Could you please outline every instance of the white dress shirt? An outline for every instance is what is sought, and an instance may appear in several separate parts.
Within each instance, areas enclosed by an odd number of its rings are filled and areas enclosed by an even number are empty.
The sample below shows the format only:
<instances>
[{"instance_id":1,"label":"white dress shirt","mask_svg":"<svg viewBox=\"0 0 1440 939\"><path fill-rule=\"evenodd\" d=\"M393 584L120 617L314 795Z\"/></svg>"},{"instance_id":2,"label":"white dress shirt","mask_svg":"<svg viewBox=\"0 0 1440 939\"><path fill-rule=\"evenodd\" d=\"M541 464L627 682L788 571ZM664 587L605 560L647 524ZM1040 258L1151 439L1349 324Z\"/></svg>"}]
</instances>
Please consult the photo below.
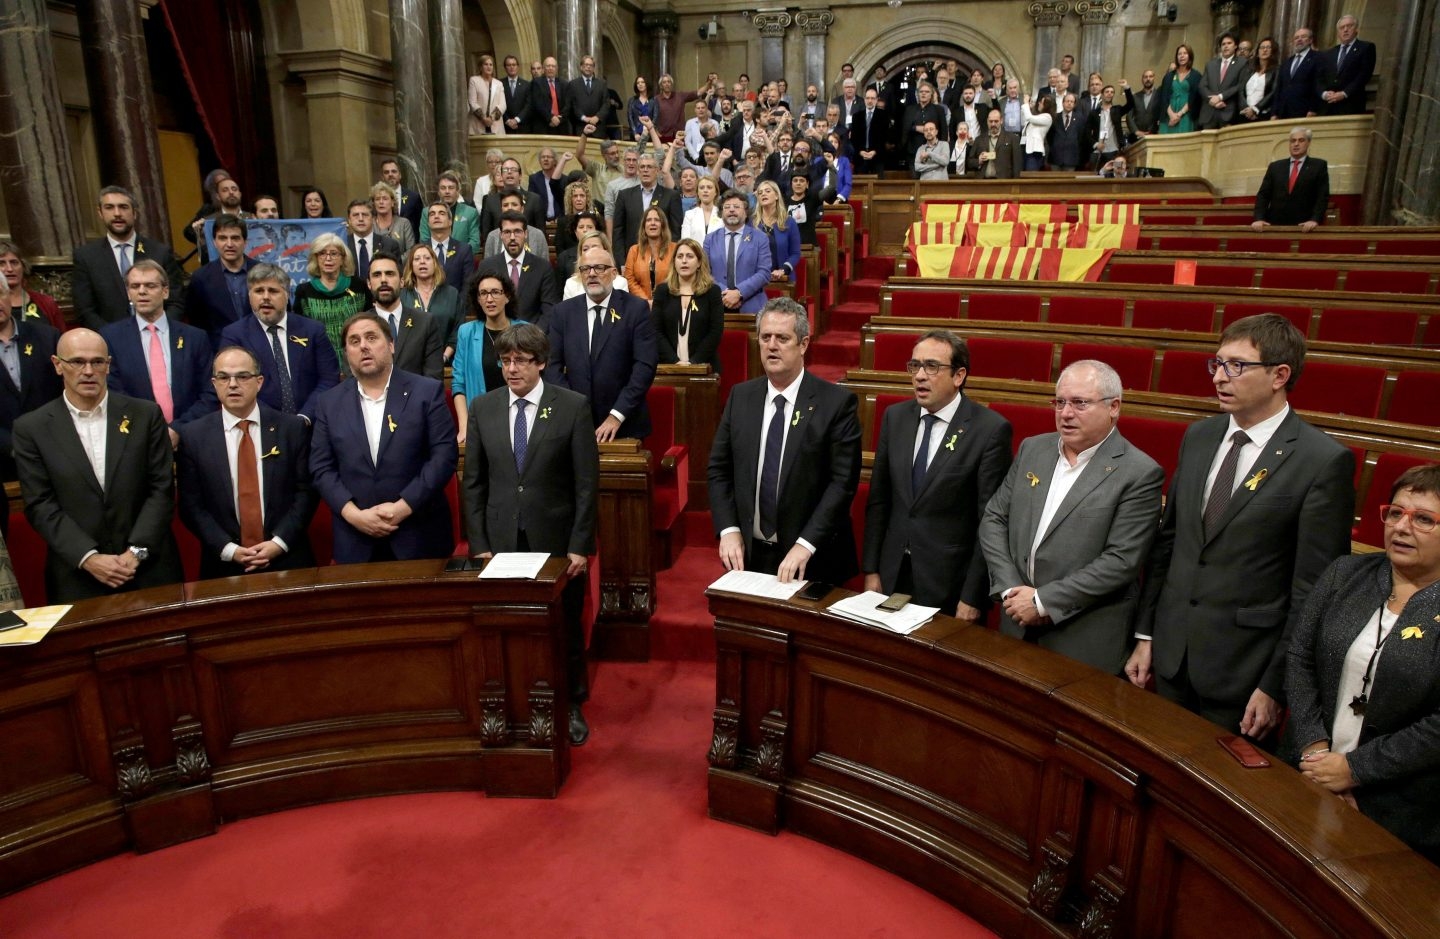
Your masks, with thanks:
<instances>
[{"instance_id":1,"label":"white dress shirt","mask_svg":"<svg viewBox=\"0 0 1440 939\"><path fill-rule=\"evenodd\" d=\"M238 423L243 420L251 421L248 433L252 441L257 467L257 478L260 482L260 507L262 522L265 515L264 495L265 457L261 442L260 411L258 403L253 405L249 414L239 418L222 408L221 416L227 455L227 466L234 468L230 475L233 505L238 519L240 514L238 468L239 439ZM230 562L241 545L231 541L222 548L221 561ZM288 545L278 535L268 538L284 551L288 551Z\"/></svg>"},{"instance_id":2,"label":"white dress shirt","mask_svg":"<svg viewBox=\"0 0 1440 939\"><path fill-rule=\"evenodd\" d=\"M1331 732L1330 750L1335 753L1349 753L1357 747L1365 718L1354 713L1349 703L1363 691L1368 695L1372 691L1384 646L1388 644L1387 637L1401 615L1391 612L1382 604L1370 618L1349 647L1342 665ZM1370 674L1371 687L1364 687L1364 679L1373 654L1374 667Z\"/></svg>"},{"instance_id":3,"label":"white dress shirt","mask_svg":"<svg viewBox=\"0 0 1440 939\"><path fill-rule=\"evenodd\" d=\"M527 436L527 446L529 440L533 439L534 427L540 407L544 391L544 382L541 378L532 389L523 397L528 403L525 413ZM514 450L514 426L517 407L516 402L522 396L517 396L513 391L507 389L508 399L508 405L507 426L509 430L512 455Z\"/></svg>"},{"instance_id":4,"label":"white dress shirt","mask_svg":"<svg viewBox=\"0 0 1440 939\"><path fill-rule=\"evenodd\" d=\"M1276 431L1290 411L1288 404L1277 413L1246 430L1250 442L1241 448L1237 461L1233 484L1236 489L1249 477L1252 468ZM1223 439L1213 458L1206 480L1201 506L1206 505L1221 465L1231 446L1231 439L1236 431L1241 429L1231 415Z\"/></svg>"},{"instance_id":5,"label":"white dress shirt","mask_svg":"<svg viewBox=\"0 0 1440 939\"><path fill-rule=\"evenodd\" d=\"M119 248L123 243L128 249L128 260L131 266L138 260L137 253L137 238L133 230L126 241L119 241L108 235L106 236L110 249L112 259L119 270L121 258ZM121 272L123 278L125 272Z\"/></svg>"},{"instance_id":6,"label":"white dress shirt","mask_svg":"<svg viewBox=\"0 0 1440 939\"><path fill-rule=\"evenodd\" d=\"M72 403L68 395L61 393L82 446L86 453L93 471L103 492L106 483L105 472L107 445L107 430L106 421L108 405L108 392L94 408L89 411L81 411Z\"/></svg>"},{"instance_id":7,"label":"white dress shirt","mask_svg":"<svg viewBox=\"0 0 1440 939\"><path fill-rule=\"evenodd\" d=\"M939 419L931 433L924 464L927 469L945 438L945 431L953 420L963 398L963 394L957 394L951 401L934 413ZM912 466L918 453L924 430L924 417L931 413L922 407L920 416L917 420L915 442L912 452Z\"/></svg>"},{"instance_id":8,"label":"white dress shirt","mask_svg":"<svg viewBox=\"0 0 1440 939\"><path fill-rule=\"evenodd\" d=\"M1078 454L1073 466L1065 455L1063 440L1057 442L1057 461L1041 515L1027 560L1027 576L1034 581L1034 557L1060 506L1095 454L1115 432L1114 428L1102 441ZM1053 623L1061 621L1045 611L1038 588L1033 601L1039 616L1051 616Z\"/></svg>"},{"instance_id":9,"label":"white dress shirt","mask_svg":"<svg viewBox=\"0 0 1440 939\"><path fill-rule=\"evenodd\" d=\"M357 380L357 386L369 449L373 464L378 464L378 453L386 418L385 410L390 376L387 376L386 386L380 395L372 398L367 394Z\"/></svg>"}]
</instances>

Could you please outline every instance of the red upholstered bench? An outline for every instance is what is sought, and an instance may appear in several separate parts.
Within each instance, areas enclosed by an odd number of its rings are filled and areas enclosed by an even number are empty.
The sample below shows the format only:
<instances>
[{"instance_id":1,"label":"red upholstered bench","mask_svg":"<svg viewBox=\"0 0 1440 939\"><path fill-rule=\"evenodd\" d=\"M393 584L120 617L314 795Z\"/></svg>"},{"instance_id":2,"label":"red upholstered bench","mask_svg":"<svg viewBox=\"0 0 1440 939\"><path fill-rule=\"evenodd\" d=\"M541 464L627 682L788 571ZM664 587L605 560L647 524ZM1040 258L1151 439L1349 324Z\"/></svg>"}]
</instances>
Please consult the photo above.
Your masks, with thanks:
<instances>
[{"instance_id":1,"label":"red upholstered bench","mask_svg":"<svg viewBox=\"0 0 1440 939\"><path fill-rule=\"evenodd\" d=\"M1010 339L984 337L966 339L971 355L971 373L988 378L1009 379L1047 382L1051 380L1052 369L1053 343L1044 340Z\"/></svg>"},{"instance_id":2,"label":"red upholstered bench","mask_svg":"<svg viewBox=\"0 0 1440 939\"><path fill-rule=\"evenodd\" d=\"M1111 345L1092 343L1064 343L1061 349L1060 365L1062 369L1078 360L1095 359L1110 365L1119 374L1124 388L1129 390L1150 391L1154 366L1154 352L1147 347Z\"/></svg>"},{"instance_id":3,"label":"red upholstered bench","mask_svg":"<svg viewBox=\"0 0 1440 939\"><path fill-rule=\"evenodd\" d=\"M1300 379L1288 396L1291 405L1297 409L1321 411L1330 414L1369 418L1378 418L1386 375L1384 367L1321 362L1307 362Z\"/></svg>"},{"instance_id":4,"label":"red upholstered bench","mask_svg":"<svg viewBox=\"0 0 1440 939\"><path fill-rule=\"evenodd\" d=\"M1167 299L1136 299L1133 305L1131 327L1137 329L1161 329L1200 332L1213 332L1215 304L1205 301L1174 301Z\"/></svg>"},{"instance_id":5,"label":"red upholstered bench","mask_svg":"<svg viewBox=\"0 0 1440 939\"><path fill-rule=\"evenodd\" d=\"M1419 320L1419 312L1403 311L1373 310L1353 308L1326 308L1321 312L1316 339L1321 341L1360 344L1410 345L1414 342Z\"/></svg>"},{"instance_id":6,"label":"red upholstered bench","mask_svg":"<svg viewBox=\"0 0 1440 939\"><path fill-rule=\"evenodd\" d=\"M968 318L1003 321L1032 322L1039 322L1041 318L1041 298L1038 294L1032 295L995 294L980 292L970 293L968 305Z\"/></svg>"}]
</instances>

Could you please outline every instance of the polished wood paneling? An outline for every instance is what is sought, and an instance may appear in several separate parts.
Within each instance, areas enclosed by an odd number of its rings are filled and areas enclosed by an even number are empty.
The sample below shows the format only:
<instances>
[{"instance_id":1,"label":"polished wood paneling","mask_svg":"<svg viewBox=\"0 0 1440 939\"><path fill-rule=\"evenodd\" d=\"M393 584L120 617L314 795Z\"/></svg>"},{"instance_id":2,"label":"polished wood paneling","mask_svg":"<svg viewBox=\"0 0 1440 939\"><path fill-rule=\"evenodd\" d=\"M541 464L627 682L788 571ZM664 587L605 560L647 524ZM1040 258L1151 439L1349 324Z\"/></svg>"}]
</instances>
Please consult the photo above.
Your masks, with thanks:
<instances>
[{"instance_id":1,"label":"polished wood paneling","mask_svg":"<svg viewBox=\"0 0 1440 939\"><path fill-rule=\"evenodd\" d=\"M711 592L717 643L717 689L709 750L711 816L772 832L783 826L829 843L902 875L956 905L1002 935L1035 937L1204 936L1400 937L1431 934L1440 918L1440 872L1375 824L1279 762L1265 770L1245 770L1215 743L1220 729L1128 683L1030 645L941 616L907 638L827 616L822 604L770 602Z\"/></svg>"}]
</instances>

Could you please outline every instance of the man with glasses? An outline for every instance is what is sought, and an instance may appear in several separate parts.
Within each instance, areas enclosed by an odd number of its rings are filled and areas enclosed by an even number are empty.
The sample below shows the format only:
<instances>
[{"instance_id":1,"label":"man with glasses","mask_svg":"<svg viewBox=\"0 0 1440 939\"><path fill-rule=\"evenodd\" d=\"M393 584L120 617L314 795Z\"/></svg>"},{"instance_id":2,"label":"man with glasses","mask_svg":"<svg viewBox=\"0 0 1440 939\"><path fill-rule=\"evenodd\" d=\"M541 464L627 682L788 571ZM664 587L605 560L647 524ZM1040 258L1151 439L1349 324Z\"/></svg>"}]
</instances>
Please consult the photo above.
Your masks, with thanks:
<instances>
[{"instance_id":1,"label":"man with glasses","mask_svg":"<svg viewBox=\"0 0 1440 939\"><path fill-rule=\"evenodd\" d=\"M1154 460L1127 441L1116 429L1122 402L1122 382L1112 367L1095 359L1071 363L1060 375L1054 400L1057 431L1024 440L1002 484L989 502L978 532L990 576L991 596L1002 602L1001 631L1117 675L1126 663L1139 588L1138 577L1154 538L1160 512L1164 472Z\"/></svg>"},{"instance_id":2,"label":"man with glasses","mask_svg":"<svg viewBox=\"0 0 1440 939\"><path fill-rule=\"evenodd\" d=\"M164 304L170 293L164 269L154 261L141 260L132 267L126 278L133 316L105 327L101 332L112 356L108 377L109 389L158 404L170 427L169 438L173 447L180 444L179 428L188 422L215 410L217 403L209 378L212 347L205 331L167 316Z\"/></svg>"},{"instance_id":3,"label":"man with glasses","mask_svg":"<svg viewBox=\"0 0 1440 939\"><path fill-rule=\"evenodd\" d=\"M1261 741L1277 727L1283 702L1285 660L1290 637L1316 579L1335 558L1349 553L1354 497L1352 452L1299 418L1287 401L1303 367L1307 342L1296 326L1275 313L1237 319L1222 333L1216 358L1209 363L1221 414L1190 426L1183 439L1156 546L1146 566L1145 590L1135 631L1138 641L1125 670L1132 683L1144 687L1153 673L1160 694L1227 729Z\"/></svg>"},{"instance_id":4,"label":"man with glasses","mask_svg":"<svg viewBox=\"0 0 1440 939\"><path fill-rule=\"evenodd\" d=\"M495 552L540 551L567 559L569 580L562 594L569 703L569 738L572 745L582 745L590 733L580 706L589 697L582 618L588 557L596 551L595 528L598 497L598 455L590 406L581 394L542 380L552 351L544 330L532 324L518 323L496 337L495 348L506 385L476 398L468 420L464 477L466 528L472 555L489 559Z\"/></svg>"},{"instance_id":5,"label":"man with glasses","mask_svg":"<svg viewBox=\"0 0 1440 939\"><path fill-rule=\"evenodd\" d=\"M560 298L560 288L547 255L538 254L530 244L528 234L530 230L523 215L514 211L502 213L498 230L503 249L482 261L477 271L477 277L488 274L509 280L514 287L515 306L507 312L511 315L547 329L550 314Z\"/></svg>"},{"instance_id":6,"label":"man with glasses","mask_svg":"<svg viewBox=\"0 0 1440 939\"><path fill-rule=\"evenodd\" d=\"M907 593L920 605L937 606L961 619L979 624L989 603L989 577L976 537L980 518L1011 463L1012 426L1002 416L962 395L971 359L965 341L949 330L933 330L920 338L907 365L914 391L914 402L894 405L885 410L873 466L867 506L863 563L865 589L888 593Z\"/></svg>"},{"instance_id":7,"label":"man with glasses","mask_svg":"<svg viewBox=\"0 0 1440 939\"><path fill-rule=\"evenodd\" d=\"M48 603L64 603L183 581L184 574L170 527L173 513L173 455L163 414L154 403L108 391L106 381L110 359L105 340L93 330L79 328L62 335L52 361L65 386L60 397L16 419L13 434L14 453L27 520L48 545L45 576Z\"/></svg>"},{"instance_id":8,"label":"man with glasses","mask_svg":"<svg viewBox=\"0 0 1440 939\"><path fill-rule=\"evenodd\" d=\"M576 267L584 285L584 293L556 305L548 328L550 381L586 396L590 401L596 442L605 443L618 437L643 438L651 432L646 397L655 375L658 353L648 304L643 299L613 288L616 272L613 257L597 239L587 240Z\"/></svg>"},{"instance_id":9,"label":"man with glasses","mask_svg":"<svg viewBox=\"0 0 1440 939\"><path fill-rule=\"evenodd\" d=\"M215 356L209 378L221 407L183 427L177 463L179 512L183 522L201 543L200 577L204 579L315 566L307 529L318 504L309 473L310 433L300 418L285 414L257 401L264 380L258 360L249 350L232 345Z\"/></svg>"}]
</instances>

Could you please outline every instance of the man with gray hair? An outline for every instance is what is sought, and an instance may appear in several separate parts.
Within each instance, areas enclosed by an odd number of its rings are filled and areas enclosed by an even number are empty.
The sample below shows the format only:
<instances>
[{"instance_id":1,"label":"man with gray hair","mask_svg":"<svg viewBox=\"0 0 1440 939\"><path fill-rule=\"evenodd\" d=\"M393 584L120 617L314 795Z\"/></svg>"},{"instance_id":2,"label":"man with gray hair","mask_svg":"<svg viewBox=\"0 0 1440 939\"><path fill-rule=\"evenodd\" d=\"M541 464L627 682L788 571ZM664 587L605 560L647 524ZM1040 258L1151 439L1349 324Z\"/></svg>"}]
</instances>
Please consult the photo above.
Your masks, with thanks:
<instances>
[{"instance_id":1,"label":"man with gray hair","mask_svg":"<svg viewBox=\"0 0 1440 939\"><path fill-rule=\"evenodd\" d=\"M1268 167L1256 196L1252 226L1257 231L1262 231L1272 225L1297 225L1303 233L1311 231L1323 222L1328 208L1329 192L1328 166L1325 160L1307 156L1313 134L1307 127L1295 127L1289 134L1289 157L1272 162Z\"/></svg>"},{"instance_id":2,"label":"man with gray hair","mask_svg":"<svg viewBox=\"0 0 1440 939\"><path fill-rule=\"evenodd\" d=\"M1116 429L1122 398L1121 380L1112 367L1098 360L1082 360L1069 365L1060 375L1054 400L1057 431L1025 439L1005 479L988 504L979 528L979 538L990 575L991 597L1002 602L1001 629L1005 634L1035 643L1118 676L1128 656L1139 591L1138 577L1157 531L1165 473L1155 461L1127 441Z\"/></svg>"},{"instance_id":3,"label":"man with gray hair","mask_svg":"<svg viewBox=\"0 0 1440 939\"><path fill-rule=\"evenodd\" d=\"M781 297L768 301L758 315L757 336L764 375L735 386L728 399L711 450L707 476L712 516L719 543L719 558L727 570L743 569L776 574L782 582L805 578L839 585L858 571L850 510L860 475L860 432L855 394L805 371L804 356L810 340L806 310L792 299Z\"/></svg>"},{"instance_id":4,"label":"man with gray hair","mask_svg":"<svg viewBox=\"0 0 1440 939\"><path fill-rule=\"evenodd\" d=\"M1358 21L1355 16L1346 13L1336 21L1337 45L1319 55L1317 78L1322 104L1320 115L1327 116L1365 113L1366 87L1375 70L1377 52L1374 44L1358 38Z\"/></svg>"}]
</instances>

